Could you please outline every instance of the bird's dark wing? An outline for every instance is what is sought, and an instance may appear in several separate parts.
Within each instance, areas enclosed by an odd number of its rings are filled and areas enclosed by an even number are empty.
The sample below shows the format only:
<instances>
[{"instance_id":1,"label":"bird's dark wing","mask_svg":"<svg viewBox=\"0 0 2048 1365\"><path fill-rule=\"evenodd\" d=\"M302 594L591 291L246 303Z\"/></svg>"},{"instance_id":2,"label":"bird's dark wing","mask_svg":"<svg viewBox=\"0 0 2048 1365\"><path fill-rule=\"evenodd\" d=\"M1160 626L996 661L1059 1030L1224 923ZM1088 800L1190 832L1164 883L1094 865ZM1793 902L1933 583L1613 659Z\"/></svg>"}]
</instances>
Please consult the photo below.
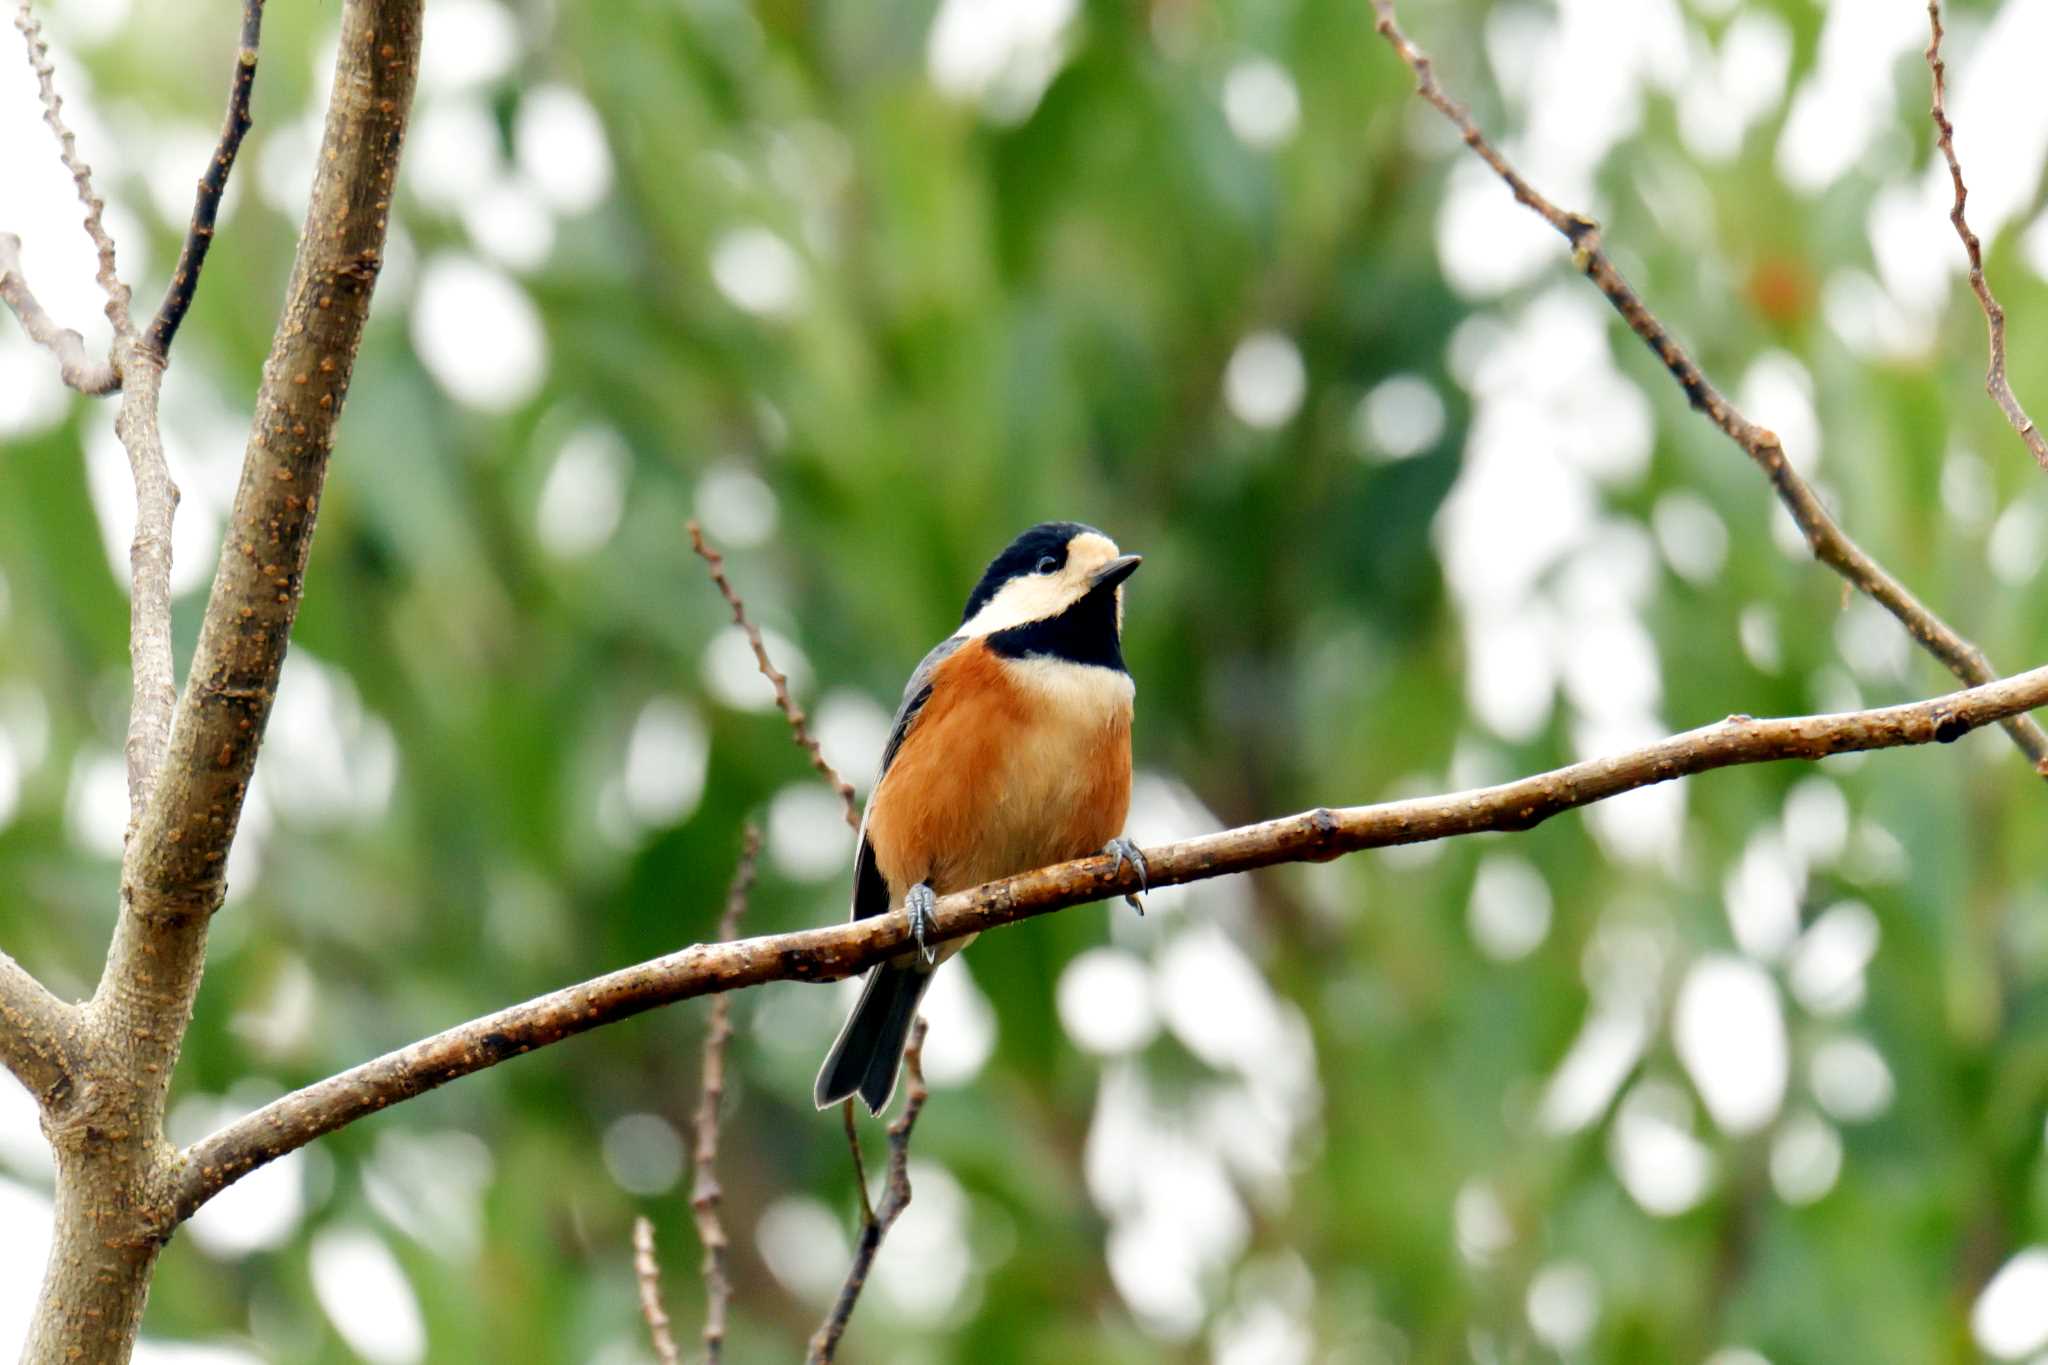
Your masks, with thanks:
<instances>
[{"instance_id":1,"label":"bird's dark wing","mask_svg":"<svg viewBox=\"0 0 2048 1365\"><path fill-rule=\"evenodd\" d=\"M885 747L876 781L877 790L930 695L935 672L963 643L962 637L950 637L932 649L921 662L907 683ZM891 908L889 890L876 864L873 848L866 835L864 816L857 857L850 919L857 919L885 912Z\"/></svg>"}]
</instances>

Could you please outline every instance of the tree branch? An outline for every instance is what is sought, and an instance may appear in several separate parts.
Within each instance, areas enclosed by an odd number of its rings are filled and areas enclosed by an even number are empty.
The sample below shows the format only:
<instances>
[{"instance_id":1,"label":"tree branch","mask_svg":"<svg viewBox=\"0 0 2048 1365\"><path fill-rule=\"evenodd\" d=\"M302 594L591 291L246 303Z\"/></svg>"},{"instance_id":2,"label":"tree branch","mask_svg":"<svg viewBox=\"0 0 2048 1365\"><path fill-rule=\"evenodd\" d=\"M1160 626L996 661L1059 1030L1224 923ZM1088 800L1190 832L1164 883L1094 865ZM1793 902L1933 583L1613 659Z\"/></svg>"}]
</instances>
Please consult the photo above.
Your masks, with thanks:
<instances>
[{"instance_id":1,"label":"tree branch","mask_svg":"<svg viewBox=\"0 0 2048 1365\"><path fill-rule=\"evenodd\" d=\"M57 326L40 304L27 283L21 264L21 239L12 233L0 233L0 298L17 317L30 340L50 350L59 362L60 379L69 387L95 397L114 392L120 387L120 379L111 362L91 360L87 355L81 333Z\"/></svg>"},{"instance_id":2,"label":"tree branch","mask_svg":"<svg viewBox=\"0 0 2048 1365\"><path fill-rule=\"evenodd\" d=\"M927 1032L927 1021L920 1015L915 1022L902 1059L907 1079L907 1101L904 1110L888 1128L889 1150L885 1191L879 1205L869 1208L863 1175L861 1200L863 1217L853 1259L832 1309L811 1339L806 1359L808 1365L830 1365L884 1239L912 1199L907 1167L912 1132L929 1094L921 1069L921 1052Z\"/></svg>"},{"instance_id":3,"label":"tree branch","mask_svg":"<svg viewBox=\"0 0 2048 1365\"><path fill-rule=\"evenodd\" d=\"M1539 215L1571 244L1574 265L1599 289L1631 329L1648 346L1683 389L1691 404L1748 454L1764 472L1817 558L1894 615L1917 642L1964 682L1980 686L2000 676L1981 651L1942 620L1847 536L1787 459L1777 434L1750 421L1724 397L1629 285L1602 249L1600 227L1586 216L1559 208L1525 179L1488 140L1467 112L1437 83L1431 60L1399 27L1392 0L1373 0L1378 30L1416 77L1418 94L1456 127L1467 145L1503 180L1518 201ZM2042 777L2048 778L2048 737L2032 719L2016 714L2001 723Z\"/></svg>"},{"instance_id":4,"label":"tree branch","mask_svg":"<svg viewBox=\"0 0 2048 1365\"><path fill-rule=\"evenodd\" d=\"M652 1223L644 1215L635 1219L633 1231L634 1265L642 1315L649 1329L650 1341L660 1365L678 1365L680 1353L671 1331L671 1321L661 1303L661 1268L656 1258Z\"/></svg>"},{"instance_id":5,"label":"tree branch","mask_svg":"<svg viewBox=\"0 0 2048 1365\"><path fill-rule=\"evenodd\" d=\"M702 1269L708 1307L703 1332L708 1365L718 1365L722 1359L726 1314L732 1290L727 1268L728 1241L720 1213L722 1193L716 1174L719 1139L719 1113L724 1091L724 1052L731 1035L730 996L722 993L712 1003L703 1050L700 1097L694 1120L692 1210L704 1255ZM745 830L742 851L716 931L721 941L734 939L747 906L761 840L759 830L750 824Z\"/></svg>"},{"instance_id":6,"label":"tree branch","mask_svg":"<svg viewBox=\"0 0 2048 1365\"><path fill-rule=\"evenodd\" d=\"M130 805L129 833L132 837L165 761L177 699L171 632L172 530L180 493L171 477L161 438L158 405L165 359L131 336L116 341L123 383L115 430L129 461L136 494L136 521L130 549L131 593L130 615L131 703L125 753Z\"/></svg>"},{"instance_id":7,"label":"tree branch","mask_svg":"<svg viewBox=\"0 0 2048 1365\"><path fill-rule=\"evenodd\" d=\"M264 0L244 0L242 26L223 129L216 149L198 185L193 212L180 257L163 300L146 336L149 344L159 357L165 357L196 293L199 277L214 235L215 222L230 173L243 138L251 126L250 101L258 60Z\"/></svg>"},{"instance_id":8,"label":"tree branch","mask_svg":"<svg viewBox=\"0 0 2048 1365\"><path fill-rule=\"evenodd\" d=\"M75 1082L77 1009L58 999L4 951L0 951L0 1065L13 1073L45 1109L58 1102Z\"/></svg>"},{"instance_id":9,"label":"tree branch","mask_svg":"<svg viewBox=\"0 0 2048 1365\"><path fill-rule=\"evenodd\" d=\"M1964 215L1968 191L1954 146L1954 129L1945 109L1945 65L1940 51L1944 33L1938 0L1928 0L1930 39L1924 55L1931 72L1932 95L1930 113L1937 130L1937 146L1945 157L1955 192L1949 219L1964 247L1969 264L1969 281L1987 321L1989 356L1985 388L2042 469L2048 471L2048 442L2018 401L2007 378L2004 311L1992 293L1984 271L1981 244Z\"/></svg>"},{"instance_id":10,"label":"tree branch","mask_svg":"<svg viewBox=\"0 0 2048 1365\"><path fill-rule=\"evenodd\" d=\"M28 0L19 0L14 23L26 42L30 65L36 74L46 122L58 140L62 162L71 175L81 202L86 210L82 225L97 250L98 268L96 279L107 296L105 312L117 339L133 336L134 329L129 311L130 290L119 280L115 259L115 245L102 220L104 202L93 189L91 167L78 155L75 136L61 118L62 99L55 89L53 65L48 60L48 47Z\"/></svg>"},{"instance_id":11,"label":"tree branch","mask_svg":"<svg viewBox=\"0 0 2048 1365\"><path fill-rule=\"evenodd\" d=\"M773 666L760 630L748 618L743 601L735 592L723 571L723 556L706 542L698 522L693 519L686 524L694 551L706 561L712 580L732 610L734 623L744 631L751 645L759 670L774 689L776 703L791 727L794 742L808 754L812 766L839 795L847 824L858 833L860 826L860 812L855 792L823 755L820 744L808 729L806 715L789 692L787 677Z\"/></svg>"},{"instance_id":12,"label":"tree branch","mask_svg":"<svg viewBox=\"0 0 2048 1365\"><path fill-rule=\"evenodd\" d=\"M2048 665L1992 684L1914 703L1850 713L1761 720L1738 716L1619 755L1591 760L1493 787L1421 799L1342 809L1318 809L1142 851L1150 887L1157 888L1288 862L1323 861L1355 851L1491 831L1525 831L1556 814L1653 784L1724 767L1955 740L1979 727L2048 703ZM779 980L826 981L847 977L910 946L905 917L893 913L784 934L694 946L553 992L463 1024L292 1093L193 1145L175 1181L173 1219L180 1220L245 1173L365 1116L517 1055L675 1001ZM936 941L1139 890L1137 868L1113 855L1097 855L950 894L937 902Z\"/></svg>"}]
</instances>

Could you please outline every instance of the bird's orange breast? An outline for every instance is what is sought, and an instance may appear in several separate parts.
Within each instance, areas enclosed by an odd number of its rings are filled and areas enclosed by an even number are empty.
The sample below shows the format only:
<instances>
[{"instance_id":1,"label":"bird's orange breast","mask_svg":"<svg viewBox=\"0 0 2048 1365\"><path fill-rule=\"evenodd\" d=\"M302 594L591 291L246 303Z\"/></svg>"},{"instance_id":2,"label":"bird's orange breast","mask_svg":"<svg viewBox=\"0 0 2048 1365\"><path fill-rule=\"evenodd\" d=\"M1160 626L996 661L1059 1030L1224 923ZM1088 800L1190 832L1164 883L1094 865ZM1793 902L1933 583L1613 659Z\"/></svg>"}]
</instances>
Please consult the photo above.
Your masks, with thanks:
<instances>
[{"instance_id":1,"label":"bird's orange breast","mask_svg":"<svg viewBox=\"0 0 2048 1365\"><path fill-rule=\"evenodd\" d=\"M1130 799L1132 686L1127 673L1052 660L1003 658L980 640L970 640L934 671L931 693L871 800L866 831L894 902L921 880L941 895L1049 864L1091 854L1122 833Z\"/></svg>"}]
</instances>

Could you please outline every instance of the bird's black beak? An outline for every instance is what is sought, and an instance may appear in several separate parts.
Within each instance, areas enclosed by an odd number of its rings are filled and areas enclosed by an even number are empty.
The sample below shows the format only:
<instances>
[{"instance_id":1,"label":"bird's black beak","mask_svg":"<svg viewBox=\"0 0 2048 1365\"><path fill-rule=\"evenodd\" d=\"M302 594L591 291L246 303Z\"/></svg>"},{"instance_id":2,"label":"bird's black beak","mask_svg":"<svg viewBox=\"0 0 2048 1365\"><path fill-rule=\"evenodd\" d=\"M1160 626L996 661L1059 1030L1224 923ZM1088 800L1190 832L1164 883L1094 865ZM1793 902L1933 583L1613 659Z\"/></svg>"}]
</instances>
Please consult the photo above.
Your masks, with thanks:
<instances>
[{"instance_id":1,"label":"bird's black beak","mask_svg":"<svg viewBox=\"0 0 2048 1365\"><path fill-rule=\"evenodd\" d=\"M1125 555L1111 561L1095 572L1090 582L1091 590L1112 588L1120 584L1139 568L1143 558L1138 555Z\"/></svg>"}]
</instances>

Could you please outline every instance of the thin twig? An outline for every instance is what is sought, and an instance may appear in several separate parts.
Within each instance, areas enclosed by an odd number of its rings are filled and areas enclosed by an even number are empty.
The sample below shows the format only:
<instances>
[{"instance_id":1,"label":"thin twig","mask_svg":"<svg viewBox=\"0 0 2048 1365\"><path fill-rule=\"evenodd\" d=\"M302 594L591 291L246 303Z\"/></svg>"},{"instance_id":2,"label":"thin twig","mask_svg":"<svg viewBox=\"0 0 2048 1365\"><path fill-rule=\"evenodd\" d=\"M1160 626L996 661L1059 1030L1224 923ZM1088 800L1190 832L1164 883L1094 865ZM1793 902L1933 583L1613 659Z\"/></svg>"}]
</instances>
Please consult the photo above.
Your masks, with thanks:
<instances>
[{"instance_id":1,"label":"thin twig","mask_svg":"<svg viewBox=\"0 0 2048 1365\"><path fill-rule=\"evenodd\" d=\"M839 795L847 825L857 831L860 825L859 807L854 790L823 755L821 745L809 731L805 712L796 704L789 690L787 677L773 665L759 629L748 618L744 604L723 573L723 555L707 543L698 522L693 519L686 524L694 551L705 560L714 583L732 610L734 621L748 637L760 672L772 685L778 706L790 726L794 742L808 754L812 766Z\"/></svg>"},{"instance_id":2,"label":"thin twig","mask_svg":"<svg viewBox=\"0 0 2048 1365\"><path fill-rule=\"evenodd\" d=\"M95 397L114 392L120 387L120 377L111 362L90 360L79 332L56 325L36 299L21 268L21 239L12 233L0 233L0 298L17 317L30 340L49 349L59 362L60 379L69 387Z\"/></svg>"},{"instance_id":3,"label":"thin twig","mask_svg":"<svg viewBox=\"0 0 2048 1365\"><path fill-rule=\"evenodd\" d=\"M655 1253L654 1230L648 1217L636 1217L633 1230L634 1264L642 1315L647 1324L653 1349L660 1365L679 1365L680 1353L672 1333L670 1319L661 1302L661 1269Z\"/></svg>"},{"instance_id":4,"label":"thin twig","mask_svg":"<svg viewBox=\"0 0 2048 1365\"><path fill-rule=\"evenodd\" d=\"M852 1262L833 1307L810 1341L806 1365L825 1365L832 1361L884 1238L910 1203L912 1194L907 1167L912 1132L928 1096L921 1066L921 1052L928 1024L921 1015L915 1022L903 1058L908 1081L906 1107L888 1129L889 1149L885 1190L878 1206L868 1209L864 1175L862 1181L863 1219Z\"/></svg>"},{"instance_id":5,"label":"thin twig","mask_svg":"<svg viewBox=\"0 0 2048 1365\"><path fill-rule=\"evenodd\" d=\"M129 832L138 826L167 754L177 696L172 646L171 598L172 530L180 493L171 476L161 437L157 403L165 364L162 356L131 336L115 342L124 379L115 429L129 461L136 494L137 513L130 551L131 587L131 704L125 752L130 808Z\"/></svg>"},{"instance_id":6,"label":"thin twig","mask_svg":"<svg viewBox=\"0 0 2048 1365\"><path fill-rule=\"evenodd\" d=\"M856 1186L863 1222L872 1221L874 1214L868 1190L864 1155L860 1144L854 1100L850 1098L840 1104L845 1134L856 1179Z\"/></svg>"},{"instance_id":7,"label":"thin twig","mask_svg":"<svg viewBox=\"0 0 2048 1365\"><path fill-rule=\"evenodd\" d=\"M2000 676L1981 651L1941 619L1847 536L1788 460L1776 433L1751 421L1723 396L1621 275L1602 247L1599 225L1583 215L1560 208L1524 179L1490 142L1465 109L1438 84L1430 58L1399 28L1392 0L1373 0L1378 30L1417 77L1417 93L1457 128L1466 144L1503 180L1518 201L1538 214L1570 243L1575 266L1587 276L1680 385L1690 402L1761 467L1817 558L1892 613L1916 641L1963 681L1980 686ZM2014 715L2001 723L2041 776L2048 777L2048 736L2028 716Z\"/></svg>"},{"instance_id":8,"label":"thin twig","mask_svg":"<svg viewBox=\"0 0 2048 1365\"><path fill-rule=\"evenodd\" d=\"M1940 51L1944 33L1938 0L1928 0L1930 39L1924 55L1931 72L1932 93L1930 113L1937 130L1937 146L1945 157L1955 192L1949 218L1963 244L1969 264L1969 281L1987 321L1989 357L1985 388L2042 469L2048 470L2048 442L2018 401L2007 377L2004 310L1993 295L1984 272L1981 242L1964 217L1968 191L1954 146L1954 127L1945 110L1945 65Z\"/></svg>"},{"instance_id":9,"label":"thin twig","mask_svg":"<svg viewBox=\"0 0 2048 1365\"><path fill-rule=\"evenodd\" d=\"M238 150L251 124L250 99L257 68L264 0L244 0L242 26L223 129L217 146L198 184L193 212L178 263L158 311L147 333L149 343L159 356L167 356L173 339L195 296L199 277L213 238L216 218Z\"/></svg>"},{"instance_id":10,"label":"thin twig","mask_svg":"<svg viewBox=\"0 0 2048 1365\"><path fill-rule=\"evenodd\" d=\"M728 1241L721 1218L722 1191L715 1171L719 1147L719 1112L724 1090L724 1053L732 1032L730 1020L731 995L721 993L712 1003L703 1049L700 1097L694 1120L695 1140L692 1210L703 1253L702 1271L708 1303L703 1334L708 1365L720 1365L731 1286L727 1270ZM747 906L761 840L757 827L746 826L741 854L716 931L721 942L734 939Z\"/></svg>"},{"instance_id":11,"label":"thin twig","mask_svg":"<svg viewBox=\"0 0 2048 1365\"><path fill-rule=\"evenodd\" d=\"M133 336L134 330L129 311L129 289L119 280L115 258L115 245L103 222L104 202L94 190L91 167L78 155L75 136L61 117L62 99L55 88L53 67L48 58L48 47L31 7L31 0L19 0L14 24L24 37L31 66L36 74L45 120L58 140L62 162L71 175L86 212L82 223L98 254L97 280L107 297L105 312L117 339Z\"/></svg>"},{"instance_id":12,"label":"thin twig","mask_svg":"<svg viewBox=\"0 0 2048 1365\"><path fill-rule=\"evenodd\" d=\"M1154 889L1288 862L1323 861L1370 848L1426 842L1487 831L1525 831L1562 812L1680 777L1727 767L1956 740L1971 730L2048 704L2048 665L1994 683L1913 703L1850 713L1761 720L1740 715L1633 750L1481 789L1371 806L1317 809L1143 850L1146 883ZM775 981L839 980L909 948L911 930L904 916L878 915L807 930L690 948L580 983L462 1024L289 1094L193 1145L169 1185L168 1224L173 1225L249 1171L384 1108L532 1050L675 1001ZM998 881L939 898L928 940L945 941L1086 902L1100 901L1142 889L1137 864L1104 853Z\"/></svg>"}]
</instances>

